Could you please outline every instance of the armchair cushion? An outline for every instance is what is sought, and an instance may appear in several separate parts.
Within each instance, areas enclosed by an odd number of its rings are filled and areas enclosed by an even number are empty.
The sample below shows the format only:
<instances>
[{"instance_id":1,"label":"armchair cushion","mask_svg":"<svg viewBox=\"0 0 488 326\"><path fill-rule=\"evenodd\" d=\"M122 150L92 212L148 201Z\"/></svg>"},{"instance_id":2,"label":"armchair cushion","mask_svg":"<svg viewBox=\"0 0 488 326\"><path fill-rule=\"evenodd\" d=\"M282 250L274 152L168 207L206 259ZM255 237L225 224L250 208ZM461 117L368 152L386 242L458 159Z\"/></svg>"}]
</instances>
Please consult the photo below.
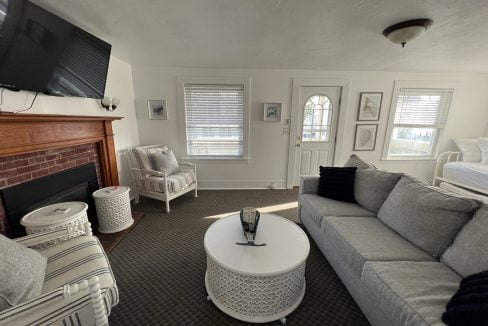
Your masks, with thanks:
<instances>
[{"instance_id":1,"label":"armchair cushion","mask_svg":"<svg viewBox=\"0 0 488 326\"><path fill-rule=\"evenodd\" d=\"M167 176L168 188L168 192L171 193L179 191L192 184L196 181L196 177L194 172L189 170L182 170L171 175ZM138 187L146 190L164 193L165 192L164 177L157 177L151 176L141 180L137 181Z\"/></svg>"},{"instance_id":2,"label":"armchair cushion","mask_svg":"<svg viewBox=\"0 0 488 326\"><path fill-rule=\"evenodd\" d=\"M7 309L40 295L42 289L47 259L37 252L31 249L27 248L0 234L0 311Z\"/></svg>"},{"instance_id":3,"label":"armchair cushion","mask_svg":"<svg viewBox=\"0 0 488 326\"><path fill-rule=\"evenodd\" d=\"M114 286L114 281L106 255L101 245L96 237L90 236L81 236L48 248L39 252L47 258L47 264L42 293L45 293L68 284L76 283L94 276L98 276L100 280L100 284L102 288L106 288Z\"/></svg>"},{"instance_id":4,"label":"armchair cushion","mask_svg":"<svg viewBox=\"0 0 488 326\"><path fill-rule=\"evenodd\" d=\"M150 160L156 171L165 172L168 174L172 174L178 171L179 166L173 151L170 149L166 151L157 151L149 154Z\"/></svg>"},{"instance_id":5,"label":"armchair cushion","mask_svg":"<svg viewBox=\"0 0 488 326\"><path fill-rule=\"evenodd\" d=\"M104 296L107 313L110 313L111 307L118 303L118 292L108 259L104 251L102 246L96 237L90 236L81 236L62 243L39 252L47 258L47 265L42 293L47 293L65 285L79 282L83 280L98 276L101 289Z\"/></svg>"}]
</instances>

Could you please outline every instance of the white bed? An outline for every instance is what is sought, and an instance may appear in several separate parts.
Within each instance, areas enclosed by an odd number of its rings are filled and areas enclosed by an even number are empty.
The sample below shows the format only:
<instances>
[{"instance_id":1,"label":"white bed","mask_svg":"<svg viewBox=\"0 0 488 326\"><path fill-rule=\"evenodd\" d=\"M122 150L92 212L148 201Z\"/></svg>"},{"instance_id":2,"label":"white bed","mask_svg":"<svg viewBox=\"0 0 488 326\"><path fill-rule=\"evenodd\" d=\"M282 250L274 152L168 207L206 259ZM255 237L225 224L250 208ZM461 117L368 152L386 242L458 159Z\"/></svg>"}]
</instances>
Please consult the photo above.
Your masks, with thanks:
<instances>
[{"instance_id":1,"label":"white bed","mask_svg":"<svg viewBox=\"0 0 488 326\"><path fill-rule=\"evenodd\" d=\"M444 164L443 169L443 175L444 179L448 180L455 183L462 184L469 187L473 189L479 189L483 190L488 193L488 164L484 164L477 162L467 162L460 161L456 162L451 162Z\"/></svg>"},{"instance_id":2,"label":"white bed","mask_svg":"<svg viewBox=\"0 0 488 326\"><path fill-rule=\"evenodd\" d=\"M440 155L436 167L433 181L433 185L464 195L472 193L474 198L480 196L486 200L488 200L488 164L484 164L479 162L465 162L461 161L461 153L457 152L447 152Z\"/></svg>"}]
</instances>

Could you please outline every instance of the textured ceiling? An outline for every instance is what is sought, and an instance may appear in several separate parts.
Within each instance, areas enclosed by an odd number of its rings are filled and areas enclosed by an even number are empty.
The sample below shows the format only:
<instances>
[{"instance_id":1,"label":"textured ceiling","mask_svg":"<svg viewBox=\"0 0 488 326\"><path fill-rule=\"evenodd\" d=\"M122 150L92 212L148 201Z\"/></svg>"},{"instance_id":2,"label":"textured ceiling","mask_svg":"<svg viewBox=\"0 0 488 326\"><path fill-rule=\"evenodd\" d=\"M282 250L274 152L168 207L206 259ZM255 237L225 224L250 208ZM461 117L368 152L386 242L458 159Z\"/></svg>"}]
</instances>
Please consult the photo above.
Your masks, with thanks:
<instances>
[{"instance_id":1,"label":"textured ceiling","mask_svg":"<svg viewBox=\"0 0 488 326\"><path fill-rule=\"evenodd\" d=\"M113 44L113 54L133 64L181 67L305 69L348 70L427 71L488 72L488 0L232 0L34 0L34 2L84 28ZM386 40L381 33L385 27L403 20L422 17L434 19L434 24L423 36L402 48Z\"/></svg>"}]
</instances>

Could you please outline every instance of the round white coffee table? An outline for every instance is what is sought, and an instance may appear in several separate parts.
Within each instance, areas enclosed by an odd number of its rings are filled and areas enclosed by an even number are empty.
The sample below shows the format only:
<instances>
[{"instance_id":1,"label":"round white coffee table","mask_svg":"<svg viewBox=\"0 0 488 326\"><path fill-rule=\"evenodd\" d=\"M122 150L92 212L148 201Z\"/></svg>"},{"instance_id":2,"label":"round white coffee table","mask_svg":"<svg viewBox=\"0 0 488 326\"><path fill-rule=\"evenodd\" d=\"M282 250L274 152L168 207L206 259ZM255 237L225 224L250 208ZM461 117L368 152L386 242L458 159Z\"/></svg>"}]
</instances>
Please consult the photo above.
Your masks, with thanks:
<instances>
[{"instance_id":1,"label":"round white coffee table","mask_svg":"<svg viewBox=\"0 0 488 326\"><path fill-rule=\"evenodd\" d=\"M282 217L275 215L262 213L256 235L256 243L266 243L266 246L257 247L236 245L236 242L246 242L240 222L240 218L238 214L221 219L210 226L205 235L204 244L207 255L207 269L205 279L205 283L209 299L223 312L239 320L256 323L263 323L278 320L285 324L287 315L294 311L302 301L305 291L305 263L310 250L309 240L303 230L294 223Z\"/></svg>"}]
</instances>

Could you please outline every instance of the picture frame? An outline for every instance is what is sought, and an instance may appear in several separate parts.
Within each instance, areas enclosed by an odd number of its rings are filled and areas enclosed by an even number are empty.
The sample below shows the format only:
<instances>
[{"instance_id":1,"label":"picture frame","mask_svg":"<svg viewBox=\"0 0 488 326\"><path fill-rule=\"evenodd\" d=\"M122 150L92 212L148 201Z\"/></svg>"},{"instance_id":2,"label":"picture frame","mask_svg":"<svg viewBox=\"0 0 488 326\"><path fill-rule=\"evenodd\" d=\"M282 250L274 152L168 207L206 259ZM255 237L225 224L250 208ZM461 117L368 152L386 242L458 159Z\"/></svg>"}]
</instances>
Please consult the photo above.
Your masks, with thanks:
<instances>
[{"instance_id":1,"label":"picture frame","mask_svg":"<svg viewBox=\"0 0 488 326\"><path fill-rule=\"evenodd\" d=\"M360 98L358 108L357 121L379 121L382 102L383 92L360 92Z\"/></svg>"},{"instance_id":2,"label":"picture frame","mask_svg":"<svg viewBox=\"0 0 488 326\"><path fill-rule=\"evenodd\" d=\"M263 121L272 122L277 122L281 121L282 105L282 103L266 103L264 104L263 117Z\"/></svg>"},{"instance_id":3,"label":"picture frame","mask_svg":"<svg viewBox=\"0 0 488 326\"><path fill-rule=\"evenodd\" d=\"M377 133L378 125L376 124L356 124L355 134L354 141L354 146L353 151L374 151L375 149Z\"/></svg>"},{"instance_id":4,"label":"picture frame","mask_svg":"<svg viewBox=\"0 0 488 326\"><path fill-rule=\"evenodd\" d=\"M150 120L166 120L168 119L167 106L167 100L147 100L147 105L149 117Z\"/></svg>"}]
</instances>

